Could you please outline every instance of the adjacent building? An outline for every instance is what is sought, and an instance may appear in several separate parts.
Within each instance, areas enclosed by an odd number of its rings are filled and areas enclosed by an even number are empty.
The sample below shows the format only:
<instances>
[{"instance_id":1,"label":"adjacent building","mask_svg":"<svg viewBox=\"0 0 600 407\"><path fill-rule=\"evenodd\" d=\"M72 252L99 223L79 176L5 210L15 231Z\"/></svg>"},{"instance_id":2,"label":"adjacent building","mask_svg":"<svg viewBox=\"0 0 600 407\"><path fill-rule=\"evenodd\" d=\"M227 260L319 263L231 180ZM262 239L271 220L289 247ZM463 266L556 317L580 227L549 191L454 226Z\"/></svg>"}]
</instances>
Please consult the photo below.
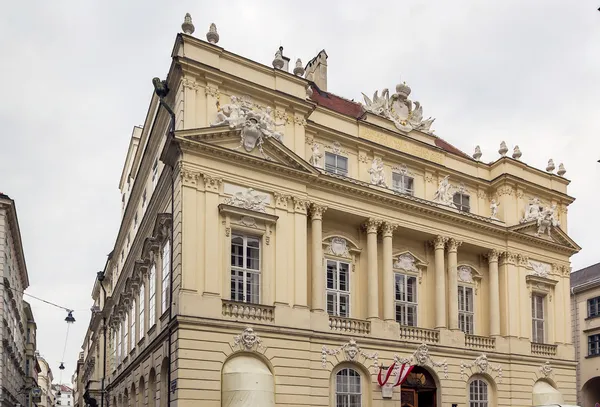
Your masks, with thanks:
<instances>
[{"instance_id":1,"label":"adjacent building","mask_svg":"<svg viewBox=\"0 0 600 407\"><path fill-rule=\"evenodd\" d=\"M35 376L35 322L29 306L23 299L23 292L29 285L28 275L24 255L15 202L7 195L0 193L0 315L3 323L0 332L2 343L0 350L0 405L4 407L20 405L30 406L31 400L31 392L36 387Z\"/></svg>"},{"instance_id":2,"label":"adjacent building","mask_svg":"<svg viewBox=\"0 0 600 407\"><path fill-rule=\"evenodd\" d=\"M410 100L412 90L405 82L357 103L328 91L328 56L323 50L305 65L297 61L292 71L281 47L269 67L221 48L216 27L211 25L205 41L193 36L191 18L187 15L182 34L176 36L167 81L153 80L156 88L143 126L134 128L120 181L123 218L112 251L91 293L97 308L83 346L86 353L81 385L90 389L105 378L107 401L114 406L339 406L522 406L576 402L576 366L569 313L570 257L581 249L567 234L567 209L574 199L568 195L564 165L538 170L523 162L517 146L510 156L503 141L498 156L482 160L479 147L471 157L434 134L419 102ZM391 387L399 373L393 368L405 364L415 366L400 389ZM157 94L174 112L173 123ZM105 359L107 375L94 366Z\"/></svg>"},{"instance_id":3,"label":"adjacent building","mask_svg":"<svg viewBox=\"0 0 600 407\"><path fill-rule=\"evenodd\" d=\"M53 392L55 396L55 406L73 406L73 389L63 384L54 384L52 386Z\"/></svg>"},{"instance_id":4,"label":"adjacent building","mask_svg":"<svg viewBox=\"0 0 600 407\"><path fill-rule=\"evenodd\" d=\"M573 342L575 347L575 353L578 360L577 373L577 404L583 407L594 407L600 403L600 263L575 271L571 276L571 309Z\"/></svg>"},{"instance_id":5,"label":"adjacent building","mask_svg":"<svg viewBox=\"0 0 600 407\"><path fill-rule=\"evenodd\" d=\"M41 393L40 397L40 401L36 403L38 407L55 407L55 397L54 392L52 387L53 375L52 371L47 361L37 352L36 356L38 363L40 367L40 371L38 374L38 384Z\"/></svg>"}]
</instances>

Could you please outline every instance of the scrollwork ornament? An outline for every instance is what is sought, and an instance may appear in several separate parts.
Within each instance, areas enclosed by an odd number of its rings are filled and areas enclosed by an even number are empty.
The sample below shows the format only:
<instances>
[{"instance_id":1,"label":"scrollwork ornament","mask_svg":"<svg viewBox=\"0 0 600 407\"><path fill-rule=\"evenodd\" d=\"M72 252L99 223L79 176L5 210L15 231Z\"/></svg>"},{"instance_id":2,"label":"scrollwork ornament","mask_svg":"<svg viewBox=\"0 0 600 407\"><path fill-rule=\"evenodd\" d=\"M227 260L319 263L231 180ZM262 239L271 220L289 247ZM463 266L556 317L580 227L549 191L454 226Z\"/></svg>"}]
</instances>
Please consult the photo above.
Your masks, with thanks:
<instances>
[{"instance_id":1,"label":"scrollwork ornament","mask_svg":"<svg viewBox=\"0 0 600 407\"><path fill-rule=\"evenodd\" d=\"M540 372L546 377L547 377L552 374L553 370L553 369L550 364L550 361L546 361L544 364L539 367Z\"/></svg>"},{"instance_id":2,"label":"scrollwork ornament","mask_svg":"<svg viewBox=\"0 0 600 407\"><path fill-rule=\"evenodd\" d=\"M428 366L436 368L443 368L444 378L448 379L448 365L446 360L439 362L434 361L429 354L429 349L427 344L422 343L413 354L408 357L404 358L400 358L398 355L394 355L394 361L399 364L407 364L422 366Z\"/></svg>"},{"instance_id":3,"label":"scrollwork ornament","mask_svg":"<svg viewBox=\"0 0 600 407\"><path fill-rule=\"evenodd\" d=\"M234 347L238 346L240 350L244 350L249 351L254 350L263 349L262 340L254 331L252 327L246 327L242 333L234 337Z\"/></svg>"},{"instance_id":4,"label":"scrollwork ornament","mask_svg":"<svg viewBox=\"0 0 600 407\"><path fill-rule=\"evenodd\" d=\"M486 355L482 353L481 355L477 357L474 361L469 363L461 362L460 369L461 379L464 380L466 374L465 370L468 369L472 371L475 366L476 370L475 374L476 373L483 374L488 373L488 371L496 372L498 376L498 383L502 383L503 373L503 369L501 365L493 366L490 364L488 359Z\"/></svg>"},{"instance_id":5,"label":"scrollwork ornament","mask_svg":"<svg viewBox=\"0 0 600 407\"><path fill-rule=\"evenodd\" d=\"M359 355L367 360L372 360L373 362L374 371L377 372L379 367L378 360L378 352L370 353L365 352L357 343L354 339L350 339L349 342L336 349L331 349L323 345L321 353L321 362L323 368L327 368L328 356L335 356L343 352L345 360L357 362Z\"/></svg>"}]
</instances>

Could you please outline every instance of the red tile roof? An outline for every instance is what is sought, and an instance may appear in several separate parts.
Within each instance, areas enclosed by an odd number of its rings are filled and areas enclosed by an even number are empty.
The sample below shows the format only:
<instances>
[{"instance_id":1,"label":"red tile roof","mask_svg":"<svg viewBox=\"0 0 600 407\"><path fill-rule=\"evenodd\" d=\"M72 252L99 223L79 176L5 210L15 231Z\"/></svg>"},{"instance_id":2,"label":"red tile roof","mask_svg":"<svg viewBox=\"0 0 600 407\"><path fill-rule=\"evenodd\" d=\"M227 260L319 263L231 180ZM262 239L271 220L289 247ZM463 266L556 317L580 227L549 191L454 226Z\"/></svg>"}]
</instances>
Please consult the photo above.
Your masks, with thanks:
<instances>
[{"instance_id":1,"label":"red tile roof","mask_svg":"<svg viewBox=\"0 0 600 407\"><path fill-rule=\"evenodd\" d=\"M362 117L365 112L362 104L349 100L328 92L319 89L316 84L311 83L311 86L313 93L310 99L319 105L330 109L338 113L358 119ZM434 135L435 139L435 145L443 150L463 157L464 158L472 159L469 155L442 139Z\"/></svg>"}]
</instances>

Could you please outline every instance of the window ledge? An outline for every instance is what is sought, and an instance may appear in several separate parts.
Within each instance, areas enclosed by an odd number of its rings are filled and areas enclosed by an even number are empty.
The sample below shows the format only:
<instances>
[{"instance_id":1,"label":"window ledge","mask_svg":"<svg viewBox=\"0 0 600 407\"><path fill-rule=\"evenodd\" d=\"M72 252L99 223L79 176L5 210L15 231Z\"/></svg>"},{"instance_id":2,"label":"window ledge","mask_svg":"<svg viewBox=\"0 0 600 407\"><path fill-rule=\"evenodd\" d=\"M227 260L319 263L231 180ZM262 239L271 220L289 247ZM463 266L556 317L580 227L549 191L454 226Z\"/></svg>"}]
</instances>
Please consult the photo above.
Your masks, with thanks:
<instances>
[{"instance_id":1,"label":"window ledge","mask_svg":"<svg viewBox=\"0 0 600 407\"><path fill-rule=\"evenodd\" d=\"M151 335L156 329L156 323L154 323L148 330L148 335Z\"/></svg>"},{"instance_id":2,"label":"window ledge","mask_svg":"<svg viewBox=\"0 0 600 407\"><path fill-rule=\"evenodd\" d=\"M160 317L159 319L162 323L163 322L167 320L168 320L169 314L169 308L167 308Z\"/></svg>"},{"instance_id":3,"label":"window ledge","mask_svg":"<svg viewBox=\"0 0 600 407\"><path fill-rule=\"evenodd\" d=\"M600 357L600 352L599 354L591 355L589 355L585 356L585 359L589 359L593 358Z\"/></svg>"},{"instance_id":4,"label":"window ledge","mask_svg":"<svg viewBox=\"0 0 600 407\"><path fill-rule=\"evenodd\" d=\"M586 319L585 317L586 322L588 320L593 320L599 318L600 318L600 314L592 316L588 316Z\"/></svg>"}]
</instances>

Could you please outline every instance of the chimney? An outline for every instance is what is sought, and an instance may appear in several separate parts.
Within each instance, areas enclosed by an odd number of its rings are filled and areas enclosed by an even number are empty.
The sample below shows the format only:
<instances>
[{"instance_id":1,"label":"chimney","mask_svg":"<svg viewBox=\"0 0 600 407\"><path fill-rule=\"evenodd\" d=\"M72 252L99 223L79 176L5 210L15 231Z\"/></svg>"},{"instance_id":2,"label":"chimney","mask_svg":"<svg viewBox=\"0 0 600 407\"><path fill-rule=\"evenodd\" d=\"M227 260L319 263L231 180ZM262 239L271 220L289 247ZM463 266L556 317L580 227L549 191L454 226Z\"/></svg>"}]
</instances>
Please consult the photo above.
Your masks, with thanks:
<instances>
[{"instance_id":1,"label":"chimney","mask_svg":"<svg viewBox=\"0 0 600 407\"><path fill-rule=\"evenodd\" d=\"M324 49L318 53L319 54L310 61L309 61L305 69L305 78L310 81L314 82L318 88L324 91L327 91L327 60L328 56Z\"/></svg>"}]
</instances>

